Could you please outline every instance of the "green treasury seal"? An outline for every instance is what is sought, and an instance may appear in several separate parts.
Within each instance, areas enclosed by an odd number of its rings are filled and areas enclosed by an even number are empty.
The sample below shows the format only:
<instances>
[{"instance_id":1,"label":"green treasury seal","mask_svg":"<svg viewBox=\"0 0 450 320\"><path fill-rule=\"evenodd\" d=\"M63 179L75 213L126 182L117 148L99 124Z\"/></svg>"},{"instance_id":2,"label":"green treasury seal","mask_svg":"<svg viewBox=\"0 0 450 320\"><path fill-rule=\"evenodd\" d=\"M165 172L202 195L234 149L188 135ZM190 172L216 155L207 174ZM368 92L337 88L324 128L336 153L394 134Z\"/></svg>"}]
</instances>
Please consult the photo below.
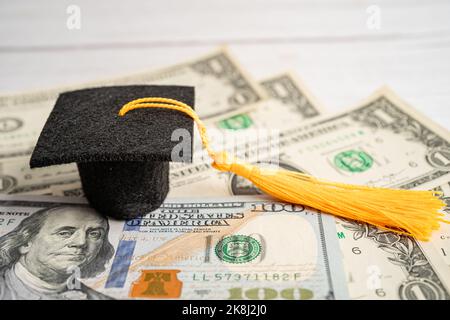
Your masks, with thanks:
<instances>
[{"instance_id":1,"label":"green treasury seal","mask_svg":"<svg viewBox=\"0 0 450 320\"><path fill-rule=\"evenodd\" d=\"M337 154L334 158L334 163L337 168L347 171L352 172L363 172L367 170L372 167L373 161L372 157L363 151L352 150L348 150Z\"/></svg>"},{"instance_id":2,"label":"green treasury seal","mask_svg":"<svg viewBox=\"0 0 450 320\"><path fill-rule=\"evenodd\" d=\"M249 262L256 258L261 252L261 245L258 241L253 238L249 236L241 235L233 235L224 238L218 242L215 248L215 251L219 259L225 262L232 263L244 263Z\"/></svg>"},{"instance_id":3,"label":"green treasury seal","mask_svg":"<svg viewBox=\"0 0 450 320\"><path fill-rule=\"evenodd\" d=\"M232 130L240 130L248 128L252 126L253 122L249 115L245 114L239 114L223 120L222 120L218 123L220 128L222 128Z\"/></svg>"}]
</instances>

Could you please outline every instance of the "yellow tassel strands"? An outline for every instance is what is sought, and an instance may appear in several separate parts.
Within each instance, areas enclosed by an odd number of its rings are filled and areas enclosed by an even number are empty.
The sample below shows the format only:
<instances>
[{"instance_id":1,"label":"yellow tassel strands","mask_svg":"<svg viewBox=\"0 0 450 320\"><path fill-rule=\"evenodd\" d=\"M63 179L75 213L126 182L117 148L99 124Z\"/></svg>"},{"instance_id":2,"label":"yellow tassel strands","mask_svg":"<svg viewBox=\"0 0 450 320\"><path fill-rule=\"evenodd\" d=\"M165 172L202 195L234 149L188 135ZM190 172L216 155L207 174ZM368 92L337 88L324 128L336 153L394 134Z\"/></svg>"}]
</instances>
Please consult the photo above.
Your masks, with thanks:
<instances>
[{"instance_id":1,"label":"yellow tassel strands","mask_svg":"<svg viewBox=\"0 0 450 320\"><path fill-rule=\"evenodd\" d=\"M190 106L176 100L158 97L150 97L134 100L124 105L119 112L119 116L124 116L128 111L141 108L162 108L180 111L191 117L197 125L203 146L213 160L213 167L223 172L232 172L249 180L256 186L266 193L282 201L308 206L344 218L356 220L371 224L383 229L414 237L419 240L429 241L432 231L439 229L441 222L450 223L443 219L444 214L438 211L446 204L437 197L442 194L436 191L415 191L370 187L331 182L308 175L283 169L273 170L246 163L234 158L230 158L226 152L216 152L211 149L205 126L196 113Z\"/></svg>"}]
</instances>

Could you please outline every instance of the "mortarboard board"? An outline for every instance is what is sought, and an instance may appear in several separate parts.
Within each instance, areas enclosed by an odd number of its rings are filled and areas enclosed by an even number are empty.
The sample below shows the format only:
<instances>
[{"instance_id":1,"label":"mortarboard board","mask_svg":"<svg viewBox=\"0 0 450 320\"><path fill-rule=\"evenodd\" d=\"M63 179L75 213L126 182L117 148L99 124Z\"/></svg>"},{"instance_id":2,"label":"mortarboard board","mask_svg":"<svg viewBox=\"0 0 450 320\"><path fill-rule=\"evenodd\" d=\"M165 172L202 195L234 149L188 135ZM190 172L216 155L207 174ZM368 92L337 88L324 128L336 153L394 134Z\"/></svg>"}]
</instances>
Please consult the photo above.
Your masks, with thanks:
<instances>
[{"instance_id":1,"label":"mortarboard board","mask_svg":"<svg viewBox=\"0 0 450 320\"><path fill-rule=\"evenodd\" d=\"M126 117L120 117L118 113L122 106L133 99L149 96L169 97L194 106L194 88L182 86L156 86L141 85L137 86L119 86L95 88L61 93L40 135L30 161L31 168L76 162L78 167L84 193L93 207L104 214L118 218L132 218L157 209L165 199L169 190L169 163L172 159L172 150L180 141L171 139L175 129L186 129L192 138L193 130L193 121L188 116L175 110L147 109L137 113L131 113ZM180 156L182 161L192 161L192 143L189 152Z\"/></svg>"}]
</instances>

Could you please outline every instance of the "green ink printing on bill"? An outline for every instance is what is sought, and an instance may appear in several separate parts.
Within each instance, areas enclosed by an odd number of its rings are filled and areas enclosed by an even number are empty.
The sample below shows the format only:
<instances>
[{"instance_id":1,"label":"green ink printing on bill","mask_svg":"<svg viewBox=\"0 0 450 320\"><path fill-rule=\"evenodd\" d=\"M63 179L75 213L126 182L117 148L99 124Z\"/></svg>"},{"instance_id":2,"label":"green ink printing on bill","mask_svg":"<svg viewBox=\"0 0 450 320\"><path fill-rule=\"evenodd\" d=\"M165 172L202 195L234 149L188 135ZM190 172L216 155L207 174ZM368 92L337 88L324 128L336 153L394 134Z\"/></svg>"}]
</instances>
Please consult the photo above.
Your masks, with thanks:
<instances>
[{"instance_id":1,"label":"green ink printing on bill","mask_svg":"<svg viewBox=\"0 0 450 320\"><path fill-rule=\"evenodd\" d=\"M216 246L216 253L220 260L230 263L245 263L249 262L253 260L260 255L261 251L261 244L255 239L250 236L240 235L232 235L225 238L219 242Z\"/></svg>"}]
</instances>

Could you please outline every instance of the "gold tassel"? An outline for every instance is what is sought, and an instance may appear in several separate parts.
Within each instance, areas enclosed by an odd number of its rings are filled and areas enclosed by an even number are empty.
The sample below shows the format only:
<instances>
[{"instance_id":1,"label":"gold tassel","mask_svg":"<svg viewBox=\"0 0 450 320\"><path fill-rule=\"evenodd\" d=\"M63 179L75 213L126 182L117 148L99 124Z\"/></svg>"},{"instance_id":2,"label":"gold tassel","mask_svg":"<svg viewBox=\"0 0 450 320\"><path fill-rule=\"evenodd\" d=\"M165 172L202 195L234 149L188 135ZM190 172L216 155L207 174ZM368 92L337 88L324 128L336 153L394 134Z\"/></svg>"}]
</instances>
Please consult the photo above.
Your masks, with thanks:
<instances>
[{"instance_id":1,"label":"gold tassel","mask_svg":"<svg viewBox=\"0 0 450 320\"><path fill-rule=\"evenodd\" d=\"M203 145L213 160L212 166L218 170L226 172L232 172L247 179L264 192L280 200L291 203L308 206L340 217L368 223L383 229L414 237L419 240L428 241L433 231L439 229L441 222L450 223L444 219L445 214L438 211L446 205L439 197L442 193L435 191L418 191L380 188L338 183L316 178L306 174L282 169L275 170L246 163L234 158L230 159L226 152L216 152L211 149L205 126L193 109L180 101L158 97L152 97L134 100L123 106L119 112L119 116L124 116L129 111L140 108L165 108L179 111L188 115L196 122Z\"/></svg>"}]
</instances>

